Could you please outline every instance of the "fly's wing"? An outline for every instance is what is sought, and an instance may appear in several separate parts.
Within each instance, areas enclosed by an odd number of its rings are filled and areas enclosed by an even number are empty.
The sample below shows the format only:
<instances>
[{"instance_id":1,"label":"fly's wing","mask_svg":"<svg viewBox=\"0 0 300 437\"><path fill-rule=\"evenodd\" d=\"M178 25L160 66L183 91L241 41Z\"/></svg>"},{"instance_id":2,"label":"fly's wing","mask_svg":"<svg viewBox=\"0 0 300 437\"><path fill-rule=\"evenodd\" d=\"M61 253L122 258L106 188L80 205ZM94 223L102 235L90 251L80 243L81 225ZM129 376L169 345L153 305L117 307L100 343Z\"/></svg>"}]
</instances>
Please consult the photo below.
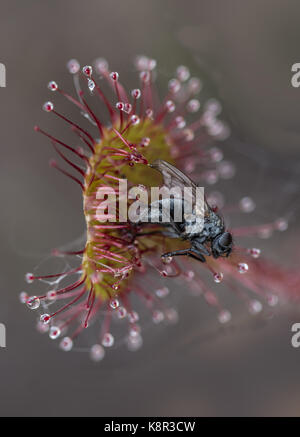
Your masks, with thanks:
<instances>
[{"instance_id":1,"label":"fly's wing","mask_svg":"<svg viewBox=\"0 0 300 437\"><path fill-rule=\"evenodd\" d=\"M184 187L192 187L192 201L193 205L196 205L196 193L197 185L186 175L178 169L169 163L163 160L155 160L151 165L151 167L157 170L162 174L165 186L170 189L174 187L179 187L184 194ZM204 196L204 215L208 216L211 209L210 208Z\"/></svg>"}]
</instances>

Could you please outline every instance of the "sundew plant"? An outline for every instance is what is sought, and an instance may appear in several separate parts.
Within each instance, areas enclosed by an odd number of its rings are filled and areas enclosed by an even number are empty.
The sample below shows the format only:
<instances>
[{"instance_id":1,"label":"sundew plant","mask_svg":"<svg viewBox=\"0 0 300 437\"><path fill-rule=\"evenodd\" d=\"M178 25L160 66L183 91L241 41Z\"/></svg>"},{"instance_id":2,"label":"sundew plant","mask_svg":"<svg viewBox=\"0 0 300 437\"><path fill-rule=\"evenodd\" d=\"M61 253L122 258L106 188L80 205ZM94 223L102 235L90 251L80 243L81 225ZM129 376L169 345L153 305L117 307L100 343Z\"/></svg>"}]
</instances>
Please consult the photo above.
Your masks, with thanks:
<instances>
[{"instance_id":1,"label":"sundew plant","mask_svg":"<svg viewBox=\"0 0 300 437\"><path fill-rule=\"evenodd\" d=\"M252 314L260 313L264 306L275 306L286 291L292 296L299 287L299 274L285 270L261 256L260 249L255 247L241 247L239 237L258 234L267 237L275 230L284 231L288 226L287 219L279 218L273 222L230 229L233 239L233 248L229 256L215 258L209 253L210 247L206 244L207 254L203 263L190 257L162 257L163 253L188 247L188 242L168 237L159 226L140 223L103 221L99 219L99 189L109 186L117 192L120 180L126 179L129 187L138 186L147 191L158 183L159 175L150 165L159 158L181 170L205 189L221 178L228 179L235 176L233 164L225 160L221 142L230 136L230 129L222 119L221 103L215 99L204 101L199 97L202 86L200 79L191 76L188 68L182 65L177 68L174 77L169 80L165 95L159 96L156 84L160 79L155 60L140 55L135 62L137 71L136 88L128 90L121 80L122 75L110 69L106 59L97 59L93 65L81 68L77 60L70 60L67 67L74 80L75 92L70 94L53 81L47 85L50 91L67 99L71 105L75 105L83 116L81 125L72 121L67 114L62 114L51 100L43 105L43 110L61 120L74 134L74 144L67 143L37 125L34 130L44 135L51 143L60 161L52 160L49 165L73 180L83 200L83 212L86 224L86 238L81 248L74 250L53 249L53 256L73 260L63 270L42 275L35 272L26 274L26 282L40 281L40 293L34 297L28 290L21 293L21 301L31 309L39 312L38 330L59 341L60 348L65 351L75 349L83 331L96 327L96 340L85 346L93 360L101 361L108 349L125 342L129 350L139 350L143 341L143 320L135 305L136 300L141 301L154 324L176 322L178 315L170 299L175 282L179 282L182 295L191 292L200 295L211 306L215 308L216 323L228 324L232 317L230 309L225 308L213 284L228 288L240 299ZM242 197L237 207L246 214L254 209L254 201L249 197ZM208 191L207 200L213 211L218 211L218 199ZM223 217L226 223L226 210ZM119 327L115 334L115 325Z\"/></svg>"}]
</instances>

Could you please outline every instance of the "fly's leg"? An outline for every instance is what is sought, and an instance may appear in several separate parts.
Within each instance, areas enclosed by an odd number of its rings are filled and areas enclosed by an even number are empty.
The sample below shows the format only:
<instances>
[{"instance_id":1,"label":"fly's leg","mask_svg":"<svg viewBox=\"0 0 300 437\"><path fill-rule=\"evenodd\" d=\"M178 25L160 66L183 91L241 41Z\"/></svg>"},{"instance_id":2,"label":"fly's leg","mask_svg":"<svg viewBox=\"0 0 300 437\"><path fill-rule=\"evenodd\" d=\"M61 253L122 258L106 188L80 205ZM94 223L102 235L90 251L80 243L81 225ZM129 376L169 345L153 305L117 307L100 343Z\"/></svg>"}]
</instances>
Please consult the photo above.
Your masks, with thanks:
<instances>
[{"instance_id":1,"label":"fly's leg","mask_svg":"<svg viewBox=\"0 0 300 437\"><path fill-rule=\"evenodd\" d=\"M201 252L201 251L198 250L194 248L187 248L189 249L184 249L166 253L161 256L162 258L178 256L182 256L186 255L198 260L198 261L205 262L205 258Z\"/></svg>"}]
</instances>

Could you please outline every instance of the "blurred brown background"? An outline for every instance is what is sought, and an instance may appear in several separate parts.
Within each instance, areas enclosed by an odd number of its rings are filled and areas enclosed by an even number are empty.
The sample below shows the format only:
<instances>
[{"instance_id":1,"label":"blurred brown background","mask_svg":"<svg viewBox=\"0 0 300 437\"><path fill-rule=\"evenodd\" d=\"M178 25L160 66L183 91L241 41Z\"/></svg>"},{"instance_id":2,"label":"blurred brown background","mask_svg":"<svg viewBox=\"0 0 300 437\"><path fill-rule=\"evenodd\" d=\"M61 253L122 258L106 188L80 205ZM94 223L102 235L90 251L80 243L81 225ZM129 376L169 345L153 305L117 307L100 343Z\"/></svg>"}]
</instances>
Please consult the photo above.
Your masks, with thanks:
<instances>
[{"instance_id":1,"label":"blurred brown background","mask_svg":"<svg viewBox=\"0 0 300 437\"><path fill-rule=\"evenodd\" d=\"M291 88L291 64L300 61L300 5L298 1L279 0L191 0L187 2L176 0L117 0L5 1L1 2L0 27L0 59L7 67L7 87L0 89L1 131L1 268L0 321L7 326L7 348L0 350L0 416L69 415L132 416L300 415L300 350L290 347L290 328L292 323L300 320L300 311L284 309L268 323L253 323L248 316L237 318L237 328L226 335L219 335L216 319L204 304L187 297L179 302L180 323L174 327L145 334L145 345L141 351L131 354L121 349L98 365L90 362L87 355L78 353L63 354L34 330L34 314L19 304L18 295L22 289L29 289L23 278L48 250L79 237L84 226L79 192L73 184L47 167L53 153L46 140L34 133L33 126L38 123L61 138L65 131L63 125L40 109L43 102L50 97L45 84L54 79L66 89L71 89L71 80L65 69L66 61L75 56L85 65L102 55L126 79L132 77L132 60L136 54L146 54L157 59L163 76L171 76L178 63L190 66L192 74L207 78L208 85L224 104L225 116L232 126L233 136L226 144L228 156L232 156L238 169L236 182L227 182L227 198L247 194L256 196L259 207L252 220L261 222L289 211L293 218L288 232L257 244L283 264L297 266L298 218L300 115L300 89ZM62 112L67 113L69 106L55 95Z\"/></svg>"}]
</instances>

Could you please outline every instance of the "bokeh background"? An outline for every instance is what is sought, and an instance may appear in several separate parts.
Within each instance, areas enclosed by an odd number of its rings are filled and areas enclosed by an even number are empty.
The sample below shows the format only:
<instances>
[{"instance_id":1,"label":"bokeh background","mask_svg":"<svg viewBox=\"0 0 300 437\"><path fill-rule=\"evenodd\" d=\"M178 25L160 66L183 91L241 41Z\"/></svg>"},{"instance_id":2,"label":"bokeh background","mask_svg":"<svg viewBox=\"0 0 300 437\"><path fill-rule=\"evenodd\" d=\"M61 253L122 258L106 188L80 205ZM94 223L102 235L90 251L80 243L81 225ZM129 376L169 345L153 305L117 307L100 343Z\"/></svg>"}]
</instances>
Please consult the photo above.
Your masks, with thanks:
<instances>
[{"instance_id":1,"label":"bokeh background","mask_svg":"<svg viewBox=\"0 0 300 437\"><path fill-rule=\"evenodd\" d=\"M233 135L225 144L225 154L235 162L237 173L233 181L220 184L228 199L237 199L241 195L253 195L257 200L258 209L247 222L260 223L288 213L292 221L286 234L275 234L271 240L255 242L270 256L288 267L299 265L299 196L300 90L291 87L291 64L300 61L299 36L300 3L295 0L191 0L187 2L176 0L85 0L5 1L1 2L0 27L0 59L7 67L7 87L0 89L1 186L0 321L7 326L7 349L0 349L0 416L185 416L300 415L300 350L290 347L291 324L300 320L299 308L285 306L270 320L253 320L247 313L237 314L234 325L226 334L220 332L215 316L202 302L186 296L184 289L178 304L180 320L176 326L146 333L144 349L132 354L121 348L100 364L91 363L86 354L75 353L65 354L34 330L34 314L19 304L18 295L25 288L24 273L31 270L50 249L77 238L82 232L84 224L81 212L81 200L77 187L47 167L53 153L46 140L33 132L33 125L40 124L60 137L64 135L64 126L41 110L41 104L50 97L45 84L54 79L67 89L71 89L71 81L65 67L67 61L74 57L86 65L99 56L107 58L111 66L121 74L124 82L133 78L132 60L136 54L145 54L157 59L162 77L171 76L177 64L186 64L223 103L224 116L231 125ZM60 111L68 114L69 106L60 99Z\"/></svg>"}]
</instances>

